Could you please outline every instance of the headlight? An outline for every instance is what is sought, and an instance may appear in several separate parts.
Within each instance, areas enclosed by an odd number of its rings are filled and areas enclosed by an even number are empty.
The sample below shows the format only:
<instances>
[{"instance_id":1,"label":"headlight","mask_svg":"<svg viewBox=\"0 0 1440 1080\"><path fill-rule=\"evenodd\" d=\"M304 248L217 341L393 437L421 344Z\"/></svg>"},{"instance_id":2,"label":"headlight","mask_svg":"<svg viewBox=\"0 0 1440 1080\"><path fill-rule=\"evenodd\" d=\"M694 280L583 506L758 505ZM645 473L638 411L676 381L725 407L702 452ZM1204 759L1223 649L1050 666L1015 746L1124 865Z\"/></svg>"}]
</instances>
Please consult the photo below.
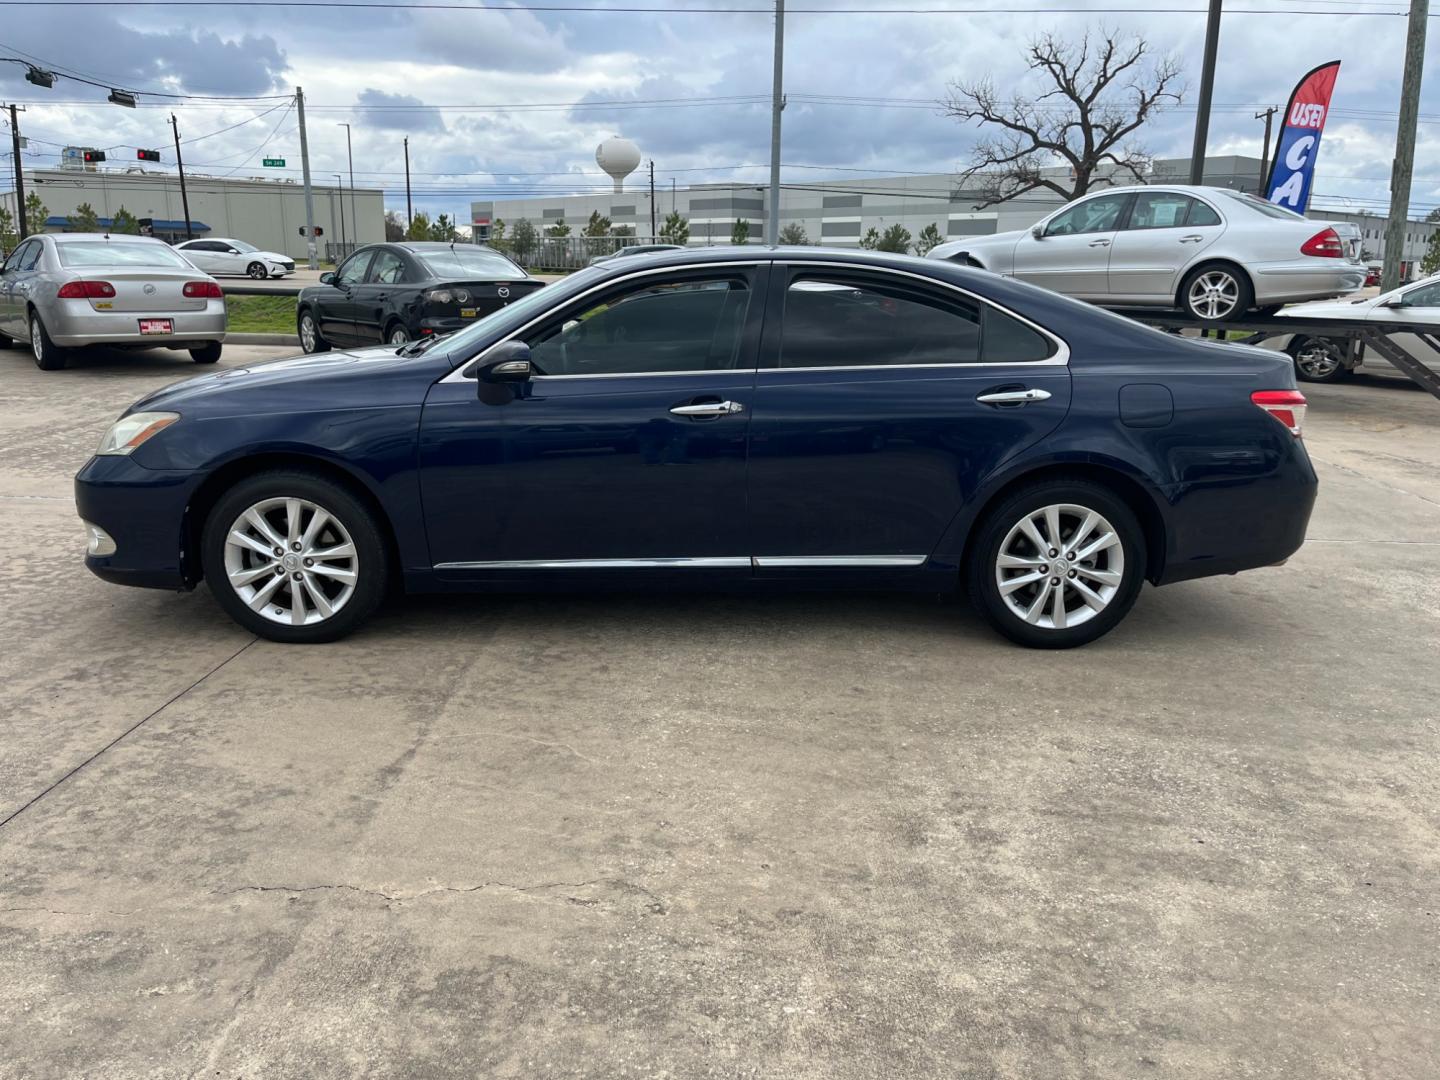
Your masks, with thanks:
<instances>
[{"instance_id":1,"label":"headlight","mask_svg":"<svg viewBox=\"0 0 1440 1080\"><path fill-rule=\"evenodd\" d=\"M128 455L158 432L180 420L180 414L168 412L141 412L128 415L115 422L102 439L96 451L96 455Z\"/></svg>"}]
</instances>

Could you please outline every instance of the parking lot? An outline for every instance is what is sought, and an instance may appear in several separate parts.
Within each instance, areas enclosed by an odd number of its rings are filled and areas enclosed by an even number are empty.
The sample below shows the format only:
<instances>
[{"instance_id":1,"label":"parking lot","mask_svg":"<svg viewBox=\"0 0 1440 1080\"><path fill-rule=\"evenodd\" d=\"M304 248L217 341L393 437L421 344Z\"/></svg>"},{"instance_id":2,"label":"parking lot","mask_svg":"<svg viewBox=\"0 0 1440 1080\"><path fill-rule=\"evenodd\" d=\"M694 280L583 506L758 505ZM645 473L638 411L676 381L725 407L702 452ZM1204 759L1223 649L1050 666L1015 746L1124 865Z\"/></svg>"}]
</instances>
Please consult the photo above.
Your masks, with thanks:
<instances>
[{"instance_id":1,"label":"parking lot","mask_svg":"<svg viewBox=\"0 0 1440 1080\"><path fill-rule=\"evenodd\" d=\"M393 604L351 640L290 649L248 637L200 590L190 596L114 588L87 574L69 484L108 422L139 394L195 372L183 353L105 354L47 374L14 348L0 353L0 494L5 616L0 622L0 1076L991 1077L1420 1077L1440 1075L1440 693L1440 401L1384 374L1310 388L1306 438L1322 482L1309 542L1285 567L1145 591L1129 620L1095 645L1065 653L1026 652L993 635L963 603L881 594L436 597ZM221 367L286 351L230 346Z\"/></svg>"}]
</instances>

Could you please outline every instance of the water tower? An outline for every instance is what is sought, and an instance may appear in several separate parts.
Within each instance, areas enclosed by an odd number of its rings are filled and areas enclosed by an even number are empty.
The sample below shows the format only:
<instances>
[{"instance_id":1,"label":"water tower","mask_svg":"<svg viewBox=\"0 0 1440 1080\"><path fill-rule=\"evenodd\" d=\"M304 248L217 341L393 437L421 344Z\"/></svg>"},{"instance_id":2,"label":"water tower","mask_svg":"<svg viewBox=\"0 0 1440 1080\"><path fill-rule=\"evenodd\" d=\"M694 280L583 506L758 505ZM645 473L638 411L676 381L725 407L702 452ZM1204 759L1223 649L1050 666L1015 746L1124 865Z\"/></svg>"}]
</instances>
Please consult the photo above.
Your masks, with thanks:
<instances>
[{"instance_id":1,"label":"water tower","mask_svg":"<svg viewBox=\"0 0 1440 1080\"><path fill-rule=\"evenodd\" d=\"M624 180L641 162L641 154L635 143L616 134L605 140L597 147L595 156L597 163L613 180L615 193L622 193Z\"/></svg>"}]
</instances>

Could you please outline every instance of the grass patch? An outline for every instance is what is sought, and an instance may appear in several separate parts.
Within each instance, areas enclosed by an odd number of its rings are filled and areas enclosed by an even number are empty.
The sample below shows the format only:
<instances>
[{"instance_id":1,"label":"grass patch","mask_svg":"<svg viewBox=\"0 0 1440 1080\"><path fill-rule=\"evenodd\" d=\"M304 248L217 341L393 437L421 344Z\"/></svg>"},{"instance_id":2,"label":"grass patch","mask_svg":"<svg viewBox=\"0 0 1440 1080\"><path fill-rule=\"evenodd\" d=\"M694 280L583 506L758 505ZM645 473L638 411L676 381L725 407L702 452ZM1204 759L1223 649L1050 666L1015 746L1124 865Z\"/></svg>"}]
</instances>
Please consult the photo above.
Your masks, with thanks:
<instances>
[{"instance_id":1,"label":"grass patch","mask_svg":"<svg viewBox=\"0 0 1440 1080\"><path fill-rule=\"evenodd\" d=\"M296 334L296 297L292 295L231 295L226 297L228 317L228 331L236 333L267 333Z\"/></svg>"}]
</instances>

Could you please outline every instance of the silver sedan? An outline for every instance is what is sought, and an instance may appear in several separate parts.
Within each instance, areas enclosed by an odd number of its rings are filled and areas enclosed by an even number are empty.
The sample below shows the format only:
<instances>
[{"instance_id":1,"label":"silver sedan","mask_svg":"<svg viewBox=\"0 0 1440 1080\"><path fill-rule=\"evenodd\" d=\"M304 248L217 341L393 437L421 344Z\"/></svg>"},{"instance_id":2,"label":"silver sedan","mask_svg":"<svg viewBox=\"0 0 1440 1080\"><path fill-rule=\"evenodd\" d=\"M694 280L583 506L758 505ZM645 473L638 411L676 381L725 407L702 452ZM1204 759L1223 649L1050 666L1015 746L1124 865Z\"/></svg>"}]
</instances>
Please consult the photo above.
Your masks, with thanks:
<instances>
[{"instance_id":1,"label":"silver sedan","mask_svg":"<svg viewBox=\"0 0 1440 1080\"><path fill-rule=\"evenodd\" d=\"M0 273L0 346L12 339L29 340L37 366L44 370L62 369L71 350L86 346L187 349L195 362L207 364L219 361L227 325L225 299L218 284L161 241L137 236L76 233L30 236L8 256Z\"/></svg>"},{"instance_id":2,"label":"silver sedan","mask_svg":"<svg viewBox=\"0 0 1440 1080\"><path fill-rule=\"evenodd\" d=\"M927 256L967 263L1101 305L1180 308L1201 322L1216 323L1242 318L1247 311L1348 294L1362 288L1367 269L1359 260L1359 232L1353 224L1309 219L1245 193L1223 188L1196 186L1104 188L1060 208L1028 230L965 238L936 246Z\"/></svg>"}]
</instances>

